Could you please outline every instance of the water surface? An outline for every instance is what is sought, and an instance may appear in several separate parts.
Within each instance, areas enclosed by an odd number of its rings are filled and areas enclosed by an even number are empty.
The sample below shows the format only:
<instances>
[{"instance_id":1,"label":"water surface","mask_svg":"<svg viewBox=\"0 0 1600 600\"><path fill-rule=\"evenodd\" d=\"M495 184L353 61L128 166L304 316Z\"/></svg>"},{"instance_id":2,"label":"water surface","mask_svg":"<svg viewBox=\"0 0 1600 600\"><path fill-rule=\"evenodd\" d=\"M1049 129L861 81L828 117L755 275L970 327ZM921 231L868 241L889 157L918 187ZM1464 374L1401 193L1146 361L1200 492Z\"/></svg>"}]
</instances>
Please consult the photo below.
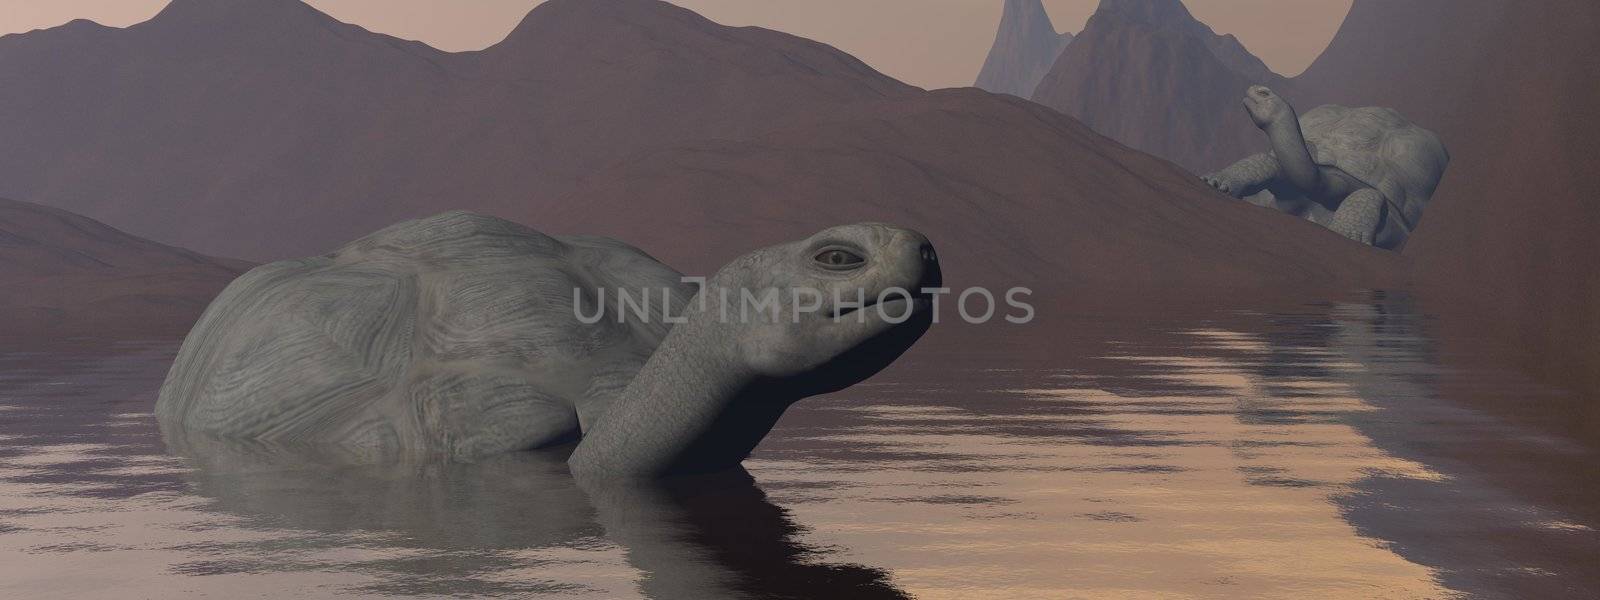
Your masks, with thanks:
<instances>
[{"instance_id":1,"label":"water surface","mask_svg":"<svg viewBox=\"0 0 1600 600\"><path fill-rule=\"evenodd\" d=\"M1064 317L1041 327L937 331L891 370L849 391L797 404L740 472L693 478L655 489L583 489L567 476L559 452L508 456L473 464L417 463L362 465L288 458L271 449L162 436L151 414L155 391L176 348L173 342L70 343L0 352L0 598L224 596L709 598L713 597L1036 598L1586 598L1600 585L1600 510L1594 445L1562 426L1579 400L1528 381L1508 369L1455 366L1428 340L1427 319L1381 297L1371 301L1161 318Z\"/></svg>"}]
</instances>

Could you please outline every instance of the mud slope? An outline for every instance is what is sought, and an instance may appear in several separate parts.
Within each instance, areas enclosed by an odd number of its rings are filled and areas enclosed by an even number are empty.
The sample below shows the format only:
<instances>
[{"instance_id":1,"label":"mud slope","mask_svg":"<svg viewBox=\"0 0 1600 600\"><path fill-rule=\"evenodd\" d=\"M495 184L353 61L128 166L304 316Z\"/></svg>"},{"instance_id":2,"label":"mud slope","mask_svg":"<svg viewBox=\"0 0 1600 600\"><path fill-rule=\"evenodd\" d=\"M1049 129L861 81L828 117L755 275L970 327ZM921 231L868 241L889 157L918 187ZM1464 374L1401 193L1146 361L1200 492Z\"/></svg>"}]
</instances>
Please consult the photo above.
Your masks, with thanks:
<instances>
[{"instance_id":1,"label":"mud slope","mask_svg":"<svg viewBox=\"0 0 1600 600\"><path fill-rule=\"evenodd\" d=\"M250 265L242 262L216 259L132 236L90 219L37 204L0 199L0 315L0 340L21 341L42 335L145 335L182 336L218 291Z\"/></svg>"}]
</instances>

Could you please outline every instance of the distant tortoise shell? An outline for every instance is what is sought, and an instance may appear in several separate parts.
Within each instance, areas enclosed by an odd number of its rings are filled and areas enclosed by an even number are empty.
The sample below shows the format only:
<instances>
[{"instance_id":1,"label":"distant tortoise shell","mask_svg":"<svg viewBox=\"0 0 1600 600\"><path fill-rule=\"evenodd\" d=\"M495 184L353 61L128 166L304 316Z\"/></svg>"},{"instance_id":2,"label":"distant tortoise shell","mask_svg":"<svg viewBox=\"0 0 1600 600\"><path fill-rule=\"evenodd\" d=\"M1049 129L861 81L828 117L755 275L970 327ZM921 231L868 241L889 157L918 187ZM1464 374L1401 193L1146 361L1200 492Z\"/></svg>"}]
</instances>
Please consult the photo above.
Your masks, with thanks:
<instances>
[{"instance_id":1,"label":"distant tortoise shell","mask_svg":"<svg viewBox=\"0 0 1600 600\"><path fill-rule=\"evenodd\" d=\"M1336 105L1323 105L1301 115L1300 124L1314 161L1318 164L1337 167L1376 189L1396 208L1400 210L1408 229L1416 225L1442 177L1449 160L1448 154L1436 134L1412 123L1392 109L1377 107L1352 108Z\"/></svg>"},{"instance_id":2,"label":"distant tortoise shell","mask_svg":"<svg viewBox=\"0 0 1600 600\"><path fill-rule=\"evenodd\" d=\"M611 397L630 382L667 333L665 289L672 289L670 310L678 311L695 291L677 272L627 244L599 237L550 237L509 221L460 211L393 225L325 256L265 264L238 278L213 302L189 335L162 390L157 410L160 417L194 431L271 441L333 443L353 449L380 452L426 448L463 456L530 445L577 433L582 404L597 396ZM613 299L598 307L596 289L655 292L650 318L639 319L629 311L619 323ZM578 302L585 315L606 314L598 323L584 324L575 313L574 289L583 290ZM487 427L490 422L518 421L520 427Z\"/></svg>"}]
</instances>

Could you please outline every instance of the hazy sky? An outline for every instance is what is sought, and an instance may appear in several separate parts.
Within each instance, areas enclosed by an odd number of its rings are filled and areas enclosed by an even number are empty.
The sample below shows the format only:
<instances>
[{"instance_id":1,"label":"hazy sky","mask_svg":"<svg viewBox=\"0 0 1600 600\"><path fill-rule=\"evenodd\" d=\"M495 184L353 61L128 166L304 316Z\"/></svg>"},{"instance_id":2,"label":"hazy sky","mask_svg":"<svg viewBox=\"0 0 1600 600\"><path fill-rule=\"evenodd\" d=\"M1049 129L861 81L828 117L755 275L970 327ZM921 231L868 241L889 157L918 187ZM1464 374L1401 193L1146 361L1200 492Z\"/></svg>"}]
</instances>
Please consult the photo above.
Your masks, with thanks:
<instances>
[{"instance_id":1,"label":"hazy sky","mask_svg":"<svg viewBox=\"0 0 1600 600\"><path fill-rule=\"evenodd\" d=\"M971 85L984 59L1001 15L1002 0L672 0L719 22L732 25L758 25L803 36L840 47L889 75L928 88ZM539 0L309 0L310 4L339 19L399 37L420 40L446 50L480 49L500 40ZM1220 33L1232 33L1277 72L1293 75L1301 71L1327 46L1353 0L1184 0L1193 13ZM87 18L107 25L124 26L150 18L167 0L0 0L0 34L58 25L74 18ZM1058 30L1080 30L1099 0L1044 0Z\"/></svg>"}]
</instances>

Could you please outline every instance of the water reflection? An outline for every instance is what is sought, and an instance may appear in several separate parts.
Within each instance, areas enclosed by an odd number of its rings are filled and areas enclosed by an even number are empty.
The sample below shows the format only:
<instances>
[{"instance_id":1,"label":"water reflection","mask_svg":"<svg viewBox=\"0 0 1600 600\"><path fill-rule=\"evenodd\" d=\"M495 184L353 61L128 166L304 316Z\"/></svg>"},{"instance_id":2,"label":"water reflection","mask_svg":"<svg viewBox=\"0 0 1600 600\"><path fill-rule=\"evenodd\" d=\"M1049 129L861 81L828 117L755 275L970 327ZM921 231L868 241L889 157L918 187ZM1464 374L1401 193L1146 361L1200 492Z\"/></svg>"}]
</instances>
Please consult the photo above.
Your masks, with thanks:
<instances>
[{"instance_id":1,"label":"water reflection","mask_svg":"<svg viewBox=\"0 0 1600 600\"><path fill-rule=\"evenodd\" d=\"M564 452L521 453L468 464L402 462L344 465L306 452L227 442L170 430L165 433L170 450L190 461L193 492L215 501L207 508L241 516L260 529L319 532L293 541L294 553L308 560L286 560L282 539L217 543L203 549L224 559L182 564L184 574L205 575L317 570L332 567L368 573L375 581L356 590L405 596L601 593L612 597L636 581L638 591L651 598L825 597L904 598L881 570L822 561L821 553L794 542L797 527L780 507L773 505L744 470L676 480L656 486L581 485L568 474ZM360 544L369 547L405 547L405 553L376 560L324 562L358 538L374 536ZM637 573L605 573L608 569L578 555L615 549Z\"/></svg>"},{"instance_id":2,"label":"water reflection","mask_svg":"<svg viewBox=\"0 0 1600 600\"><path fill-rule=\"evenodd\" d=\"M873 557L920 597L1440 597L1447 594L1430 569L1406 560L1345 522L1332 498L1374 472L1424 479L1436 477L1423 465L1385 454L1340 418L1349 412L1374 410L1342 388L1310 377L1287 360L1276 367L1299 372L1298 382L1266 382L1248 366L1216 355L1241 347L1271 355L1271 345L1254 336L1204 329L1182 333L1187 344L1086 358L1091 372L1007 371L961 373L960 381L976 381L973 388L879 390L873 404L831 406L867 424L839 432L822 425L809 436L792 435L752 467L778 498L819 531L842 532L831 540ZM849 500L814 497L809 490L850 488Z\"/></svg>"},{"instance_id":3,"label":"water reflection","mask_svg":"<svg viewBox=\"0 0 1600 600\"><path fill-rule=\"evenodd\" d=\"M583 489L568 475L560 454L514 454L474 464L418 463L350 464L325 456L159 431L149 411L174 347L161 344L126 348L73 347L64 351L0 355L0 568L0 597L58 598L199 595L512 596L599 597L821 597L902 598L883 571L832 560L831 551L797 543L800 527L741 471L678 481L663 487Z\"/></svg>"},{"instance_id":4,"label":"water reflection","mask_svg":"<svg viewBox=\"0 0 1600 600\"><path fill-rule=\"evenodd\" d=\"M1390 541L1397 552L1416 563L1435 567L1446 585L1488 597L1529 598L1583 597L1592 595L1600 574L1600 561L1573 558L1595 555L1600 545L1600 491L1594 486L1600 473L1600 454L1580 441L1551 433L1564 431L1559 421L1572 417L1572 398L1534 386L1507 385L1516 379L1490 369L1448 369L1438 366L1436 354L1424 333L1427 322L1409 309L1406 300L1380 296L1372 303L1338 305L1330 311L1331 348L1356 368L1339 371L1338 379L1377 410L1359 415L1350 422L1389 454L1427 462L1442 478L1426 483L1372 473L1338 500L1343 516L1366 535Z\"/></svg>"},{"instance_id":5,"label":"water reflection","mask_svg":"<svg viewBox=\"0 0 1600 600\"><path fill-rule=\"evenodd\" d=\"M1561 419L1563 405L1538 402L1557 395L1505 371L1459 371L1440 365L1419 318L1402 299L1377 295L1367 302L1316 305L1275 313L1223 312L1206 318L1096 324L1090 319L1001 343L949 343L960 354L925 359L923 369L812 410L840 412L837 418L802 416L750 466L777 499L833 542L872 557L919 597L1454 597L1586 597L1597 581L1595 458L1594 450L1527 423ZM1515 419L1486 408L1462 389L1492 389L1519 399Z\"/></svg>"},{"instance_id":6,"label":"water reflection","mask_svg":"<svg viewBox=\"0 0 1600 600\"><path fill-rule=\"evenodd\" d=\"M228 595L569 597L1268 598L1588 597L1600 582L1600 497L1595 447L1558 434L1568 407L1584 401L1531 384L1508 370L1464 369L1442 359L1423 319L1402 298L1376 296L1356 302L1109 319L1091 315L1024 330L936 331L891 371L845 393L809 400L791 411L741 472L681 481L665 488L586 489L568 477L559 453L506 456L474 464L408 463L352 465L265 448L162 436L149 414L172 344L0 355L0 597Z\"/></svg>"}]
</instances>

